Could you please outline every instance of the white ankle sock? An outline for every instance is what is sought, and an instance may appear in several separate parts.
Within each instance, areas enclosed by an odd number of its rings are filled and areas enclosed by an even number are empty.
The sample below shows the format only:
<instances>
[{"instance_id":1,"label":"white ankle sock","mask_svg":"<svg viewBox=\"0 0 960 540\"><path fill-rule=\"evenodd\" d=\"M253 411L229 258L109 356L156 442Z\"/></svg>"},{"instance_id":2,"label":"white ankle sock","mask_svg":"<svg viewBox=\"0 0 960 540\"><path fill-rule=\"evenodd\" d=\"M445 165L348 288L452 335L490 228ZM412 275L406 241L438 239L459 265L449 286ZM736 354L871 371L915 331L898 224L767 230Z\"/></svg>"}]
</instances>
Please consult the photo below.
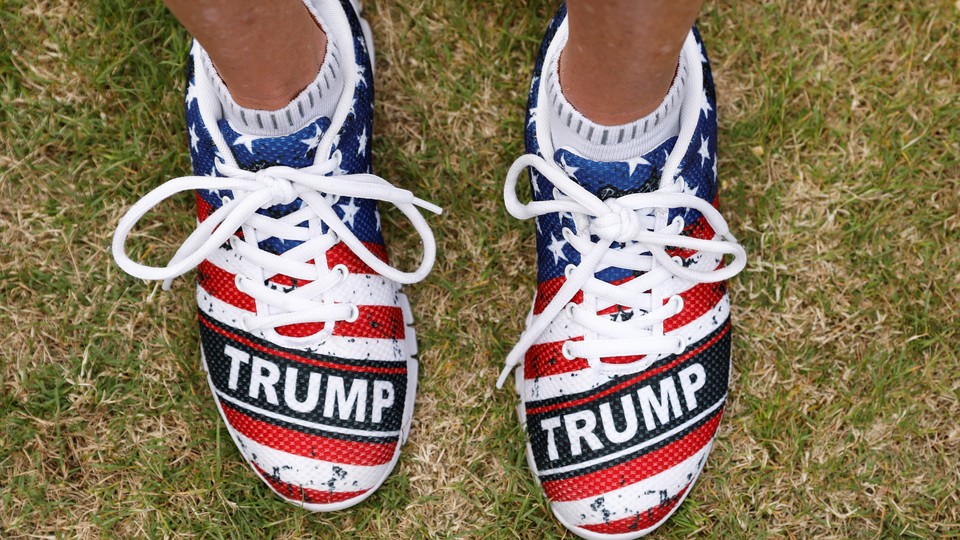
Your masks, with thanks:
<instances>
[{"instance_id":1,"label":"white ankle sock","mask_svg":"<svg viewBox=\"0 0 960 540\"><path fill-rule=\"evenodd\" d=\"M623 125L607 126L593 122L573 107L563 94L559 78L559 52L549 65L547 87L550 109L550 129L554 148L570 147L586 158L597 161L623 161L644 155L668 139L679 134L680 122L680 106L686 75L686 63L681 55L676 76L665 98L658 108L643 118Z\"/></svg>"},{"instance_id":2,"label":"white ankle sock","mask_svg":"<svg viewBox=\"0 0 960 540\"><path fill-rule=\"evenodd\" d=\"M325 57L316 78L286 106L276 110L260 110L243 107L237 104L205 51L201 47L201 58L212 79L213 85L223 107L224 116L236 130L244 134L260 136L280 136L294 133L319 117L332 117L344 88L343 68L339 56L338 47L321 20L317 19L318 24L328 37Z\"/></svg>"}]
</instances>

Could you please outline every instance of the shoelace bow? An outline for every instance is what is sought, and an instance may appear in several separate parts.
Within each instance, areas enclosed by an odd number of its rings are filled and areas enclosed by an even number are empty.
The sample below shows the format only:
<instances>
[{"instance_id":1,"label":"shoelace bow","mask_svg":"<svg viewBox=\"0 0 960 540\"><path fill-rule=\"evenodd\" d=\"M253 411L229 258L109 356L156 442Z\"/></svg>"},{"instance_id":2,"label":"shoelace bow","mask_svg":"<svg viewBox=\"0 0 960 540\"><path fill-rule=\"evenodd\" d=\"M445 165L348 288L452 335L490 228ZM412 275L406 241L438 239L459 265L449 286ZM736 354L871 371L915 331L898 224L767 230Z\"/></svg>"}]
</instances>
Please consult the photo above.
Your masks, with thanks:
<instances>
[{"instance_id":1,"label":"shoelace bow","mask_svg":"<svg viewBox=\"0 0 960 540\"><path fill-rule=\"evenodd\" d=\"M679 354L685 345L682 338L653 333L654 327L683 310L682 298L676 294L661 306L654 306L652 295L647 293L673 277L697 283L719 282L733 277L745 267L745 250L738 244L718 210L706 201L690 194L663 191L633 194L603 201L575 182L558 166L537 155L526 154L516 160L508 172L504 188L504 199L508 212L517 219L527 219L551 213L567 213L584 216L589 220L589 226L574 233L565 227L563 237L582 256L579 265L568 265L565 272L566 280L541 313L535 316L507 357L506 364L497 381L497 388L502 387L511 371L522 362L528 350L561 312L566 311L568 316L579 325L603 338L565 342L562 351L567 359L585 358L591 367L621 373L642 371L654 361L649 355L643 360L622 364L601 363L600 358L642 355ZM692 208L703 214L717 236L713 241L682 236L684 222L679 216L662 229L654 230L657 213L678 208ZM626 321L611 321L571 302L579 290L615 305L638 306L646 303L651 309ZM529 166L555 186L556 200L521 203L516 194L517 179ZM731 254L734 258L730 265L707 271L696 270L683 266L682 259L667 254L667 247L683 248L722 256ZM620 285L614 285L595 279L594 274L608 266L643 272L639 276Z\"/></svg>"},{"instance_id":2,"label":"shoelace bow","mask_svg":"<svg viewBox=\"0 0 960 540\"><path fill-rule=\"evenodd\" d=\"M222 177L188 176L172 179L153 190L132 206L119 222L113 238L113 255L121 268L135 277L164 281L163 288L168 289L173 279L194 269L227 241L243 259L264 271L262 276L237 276L237 288L267 306L270 313L244 318L247 329L271 328L298 323L347 321L357 318L357 306L319 302L316 298L342 281L347 275L346 267L339 265L331 270L308 261L317 260L339 241L343 241L359 259L385 278L404 284L415 283L425 278L435 262L436 246L433 234L417 206L439 215L442 209L418 198L409 191L395 187L381 177L370 174L327 175L339 168L339 160L332 159L306 168L275 166L252 172L219 161L216 166ZM126 254L125 243L132 229L145 214L164 200L181 192L197 190L233 190L233 200L224 198L224 204L205 219L187 238L166 266L152 267L135 262ZM340 197L368 199L392 203L408 218L423 242L423 256L419 267L412 272L404 272L384 262L364 246L332 208ZM272 237L303 242L279 255L260 249L256 241ZM297 197L303 201L300 208L283 217L274 218L257 213L260 209L293 202ZM276 274L311 282L286 293L266 284ZM319 220L328 226L328 232L321 234ZM241 228L244 232L243 240L233 235ZM308 227L297 226L308 221Z\"/></svg>"}]
</instances>

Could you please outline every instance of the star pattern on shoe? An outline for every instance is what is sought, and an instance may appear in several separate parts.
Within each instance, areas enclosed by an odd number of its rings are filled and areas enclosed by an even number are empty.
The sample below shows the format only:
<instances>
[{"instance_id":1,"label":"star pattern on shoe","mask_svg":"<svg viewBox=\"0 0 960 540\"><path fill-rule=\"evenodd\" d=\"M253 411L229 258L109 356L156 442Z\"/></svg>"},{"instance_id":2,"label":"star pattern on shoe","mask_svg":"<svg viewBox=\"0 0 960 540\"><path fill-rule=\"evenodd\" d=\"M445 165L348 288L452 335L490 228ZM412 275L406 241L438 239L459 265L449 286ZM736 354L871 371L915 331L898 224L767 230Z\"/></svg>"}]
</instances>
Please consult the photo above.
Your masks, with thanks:
<instances>
[{"instance_id":1,"label":"star pattern on shoe","mask_svg":"<svg viewBox=\"0 0 960 540\"><path fill-rule=\"evenodd\" d=\"M709 113L714 110L713 109L709 102L705 89L702 93L701 108L701 112L706 116L704 117L709 117Z\"/></svg>"},{"instance_id":2,"label":"star pattern on shoe","mask_svg":"<svg viewBox=\"0 0 960 540\"><path fill-rule=\"evenodd\" d=\"M358 85L365 87L367 84L365 74L366 74L366 70L364 66L357 66L356 72L358 79Z\"/></svg>"},{"instance_id":3,"label":"star pattern on shoe","mask_svg":"<svg viewBox=\"0 0 960 540\"><path fill-rule=\"evenodd\" d=\"M569 165L566 160L566 156L561 156L561 166L568 175L572 177L576 177L576 175L580 168Z\"/></svg>"},{"instance_id":4,"label":"star pattern on shoe","mask_svg":"<svg viewBox=\"0 0 960 540\"><path fill-rule=\"evenodd\" d=\"M365 128L357 138L358 146L358 151L360 155L366 155L367 135Z\"/></svg>"},{"instance_id":5,"label":"star pattern on shoe","mask_svg":"<svg viewBox=\"0 0 960 540\"><path fill-rule=\"evenodd\" d=\"M711 159L709 148L709 137L702 137L701 139L700 146L698 152L701 158L701 168L707 160Z\"/></svg>"},{"instance_id":6,"label":"star pattern on shoe","mask_svg":"<svg viewBox=\"0 0 960 540\"><path fill-rule=\"evenodd\" d=\"M246 134L242 134L233 142L233 146L243 146L250 154L254 153L253 143L263 137L252 135Z\"/></svg>"},{"instance_id":7,"label":"star pattern on shoe","mask_svg":"<svg viewBox=\"0 0 960 540\"><path fill-rule=\"evenodd\" d=\"M559 266L559 262L562 258L565 262L567 259L563 252L563 250L567 243L564 239L555 237L552 242L548 247L554 258L554 264Z\"/></svg>"},{"instance_id":8,"label":"star pattern on shoe","mask_svg":"<svg viewBox=\"0 0 960 540\"><path fill-rule=\"evenodd\" d=\"M539 180L535 174L531 176L531 184L533 192L535 196L539 196L541 188L540 189Z\"/></svg>"},{"instance_id":9,"label":"star pattern on shoe","mask_svg":"<svg viewBox=\"0 0 960 540\"><path fill-rule=\"evenodd\" d=\"M195 82L191 81L188 85L187 92L186 91L185 101L188 106L197 100L198 100L199 94L197 87Z\"/></svg>"},{"instance_id":10,"label":"star pattern on shoe","mask_svg":"<svg viewBox=\"0 0 960 540\"><path fill-rule=\"evenodd\" d=\"M196 132L196 125L191 124L188 131L189 133L190 147L194 152L198 151L199 138Z\"/></svg>"},{"instance_id":11,"label":"star pattern on shoe","mask_svg":"<svg viewBox=\"0 0 960 540\"><path fill-rule=\"evenodd\" d=\"M307 146L307 154L318 147L322 137L319 127L315 127L314 134L310 137L304 139L300 139L299 142Z\"/></svg>"},{"instance_id":12,"label":"star pattern on shoe","mask_svg":"<svg viewBox=\"0 0 960 540\"><path fill-rule=\"evenodd\" d=\"M689 195L696 196L699 190L699 186L691 184L685 180L683 176L678 176L676 181L678 182L681 187L681 192Z\"/></svg>"},{"instance_id":13,"label":"star pattern on shoe","mask_svg":"<svg viewBox=\"0 0 960 540\"><path fill-rule=\"evenodd\" d=\"M354 227L354 222L358 212L360 208L356 203L353 198L349 198L349 204L345 205L341 205L341 210L342 208L344 214L342 220L346 224L351 227Z\"/></svg>"},{"instance_id":14,"label":"star pattern on shoe","mask_svg":"<svg viewBox=\"0 0 960 540\"><path fill-rule=\"evenodd\" d=\"M628 177L632 177L635 171L638 166L649 166L650 162L643 157L638 157L626 160L625 162L628 166Z\"/></svg>"}]
</instances>

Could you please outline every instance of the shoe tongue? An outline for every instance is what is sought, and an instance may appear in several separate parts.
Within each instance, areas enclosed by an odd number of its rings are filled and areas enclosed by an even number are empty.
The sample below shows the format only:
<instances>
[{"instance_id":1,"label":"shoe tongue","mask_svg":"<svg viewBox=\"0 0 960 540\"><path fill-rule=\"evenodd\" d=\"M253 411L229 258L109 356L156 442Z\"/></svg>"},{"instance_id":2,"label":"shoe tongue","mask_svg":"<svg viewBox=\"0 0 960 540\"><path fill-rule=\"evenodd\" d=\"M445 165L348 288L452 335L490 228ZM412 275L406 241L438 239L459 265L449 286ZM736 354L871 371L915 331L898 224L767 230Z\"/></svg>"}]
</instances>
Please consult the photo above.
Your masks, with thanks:
<instances>
[{"instance_id":1,"label":"shoe tongue","mask_svg":"<svg viewBox=\"0 0 960 540\"><path fill-rule=\"evenodd\" d=\"M316 161L321 139L332 124L328 117L321 117L294 133L276 136L254 136L241 133L226 119L219 120L218 126L239 167L251 171L258 171L271 166L285 166L293 168L301 168L313 165ZM329 155L340 151L339 167L333 174L357 174L370 172L370 157L369 118L351 113L335 135ZM349 227L361 241L382 244L375 202L364 199L343 198L332 207L336 213L346 219ZM261 249L279 255L303 242L271 237L260 240L258 244ZM302 200L298 198L290 203L279 204L258 210L260 214L274 218L281 218L301 208ZM328 225L321 223L322 230L326 232ZM303 222L299 225L306 228L309 223ZM320 156L321 161L329 156Z\"/></svg>"},{"instance_id":2,"label":"shoe tongue","mask_svg":"<svg viewBox=\"0 0 960 540\"><path fill-rule=\"evenodd\" d=\"M272 166L286 166L294 168L300 168L312 165L315 161L316 155L320 140L330 124L330 118L321 117L293 134L274 136L261 136L242 134L226 118L219 121L219 127L237 163L241 168L252 171L257 171Z\"/></svg>"},{"instance_id":3,"label":"shoe tongue","mask_svg":"<svg viewBox=\"0 0 960 540\"><path fill-rule=\"evenodd\" d=\"M330 119L322 117L294 133L285 135L271 136L258 136L241 133L226 119L219 120L218 126L239 167L254 172L273 166L285 166L293 168L303 168L314 164L320 141L325 131L330 125ZM260 240L258 244L261 249L279 255L300 244L300 241L271 237ZM274 218L280 218L300 209L303 200L299 198L291 202L260 209L257 213ZM301 226L306 227L308 223L304 222Z\"/></svg>"},{"instance_id":4,"label":"shoe tongue","mask_svg":"<svg viewBox=\"0 0 960 540\"><path fill-rule=\"evenodd\" d=\"M567 174L574 181L602 200L621 197L629 194L651 192L659 189L661 177L665 163L678 138L672 137L645 154L634 159L619 161L597 161L586 158L567 148L558 149L554 155L554 160ZM597 315L606 317L615 322L626 322L636 315L645 313L644 309L635 306L605 305L598 308ZM599 271L595 277L607 283L620 284L635 278L638 273L626 269L609 267ZM637 361L640 357L619 357L604 359L609 362L618 363Z\"/></svg>"},{"instance_id":5,"label":"shoe tongue","mask_svg":"<svg viewBox=\"0 0 960 540\"><path fill-rule=\"evenodd\" d=\"M660 186L660 180L664 165L678 138L672 137L644 155L632 159L620 161L595 161L582 156L567 147L558 149L554 154L554 160L567 174L570 178L602 200L620 197L628 194L650 192L657 190Z\"/></svg>"}]
</instances>

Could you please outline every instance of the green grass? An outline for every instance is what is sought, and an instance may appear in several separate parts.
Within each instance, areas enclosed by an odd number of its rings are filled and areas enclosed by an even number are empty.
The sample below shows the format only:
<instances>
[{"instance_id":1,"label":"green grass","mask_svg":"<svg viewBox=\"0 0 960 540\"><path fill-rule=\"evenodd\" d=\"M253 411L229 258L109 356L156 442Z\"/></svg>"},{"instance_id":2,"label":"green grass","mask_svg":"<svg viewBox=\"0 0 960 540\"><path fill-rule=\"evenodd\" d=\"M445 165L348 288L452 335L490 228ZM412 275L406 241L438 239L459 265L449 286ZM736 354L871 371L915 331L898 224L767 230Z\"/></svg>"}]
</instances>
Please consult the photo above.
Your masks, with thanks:
<instances>
[{"instance_id":1,"label":"green grass","mask_svg":"<svg viewBox=\"0 0 960 540\"><path fill-rule=\"evenodd\" d=\"M519 334L533 286L532 225L509 219L500 200L501 180L511 160L522 152L522 117L532 59L555 2L455 2L451 0L375 1L369 8L378 48L376 170L446 208L443 216L430 219L441 248L437 266L427 282L410 289L421 342L422 374L413 434L397 470L376 495L355 509L328 515L308 515L273 497L244 464L216 414L199 366L191 280L182 280L170 294L122 274L109 257L109 238L122 211L150 188L189 168L180 102L188 37L158 3L0 1L0 389L0 537L407 538L572 538L552 518L524 461L512 392L492 389L503 358ZM724 211L750 253L749 267L732 285L737 327L731 401L707 470L682 508L655 536L735 538L960 538L960 133L959 8L954 2L805 2L708 2L699 21L712 55L718 84ZM169 253L194 225L190 199L170 203L149 231L159 252ZM393 253L401 264L414 264L414 239L394 233Z\"/></svg>"}]
</instances>

